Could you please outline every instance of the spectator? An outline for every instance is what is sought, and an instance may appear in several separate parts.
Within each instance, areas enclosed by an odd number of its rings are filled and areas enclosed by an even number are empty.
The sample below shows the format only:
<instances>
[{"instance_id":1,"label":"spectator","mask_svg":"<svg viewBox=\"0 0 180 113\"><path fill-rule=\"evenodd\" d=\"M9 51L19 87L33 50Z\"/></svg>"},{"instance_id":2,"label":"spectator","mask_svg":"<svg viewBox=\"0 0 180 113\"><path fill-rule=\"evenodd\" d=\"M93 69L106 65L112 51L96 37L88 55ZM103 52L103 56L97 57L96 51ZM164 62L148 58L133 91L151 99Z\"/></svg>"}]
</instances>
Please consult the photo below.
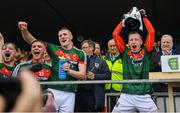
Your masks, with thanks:
<instances>
[{"instance_id":1,"label":"spectator","mask_svg":"<svg viewBox=\"0 0 180 113\"><path fill-rule=\"evenodd\" d=\"M154 43L154 29L150 22L145 17L142 19L148 32L145 43L145 47L141 47L143 44L143 38L141 34L143 32L139 30L135 31L129 31L128 36L128 42L129 48L125 46L124 40L120 34L122 30L123 27L121 22L118 24L113 33L113 37L115 41L117 47L120 53L122 53L123 70L123 74L124 80L135 79L140 79L138 80L144 79L148 79L150 63L150 56L153 49ZM157 112L157 108L151 97L152 89L152 87L150 83L129 83L127 84L123 84L123 87L122 92L119 99L112 112L114 113L121 112L134 112L137 110L140 112Z\"/></svg>"},{"instance_id":2,"label":"spectator","mask_svg":"<svg viewBox=\"0 0 180 113\"><path fill-rule=\"evenodd\" d=\"M19 64L19 61L18 63L19 59L19 58L21 54L21 49L19 48L17 48L17 51L15 56L16 60L15 65Z\"/></svg>"},{"instance_id":3,"label":"spectator","mask_svg":"<svg viewBox=\"0 0 180 113\"><path fill-rule=\"evenodd\" d=\"M17 64L22 63L29 61L29 55L25 53L22 53L18 56L17 60Z\"/></svg>"},{"instance_id":4,"label":"spectator","mask_svg":"<svg viewBox=\"0 0 180 113\"><path fill-rule=\"evenodd\" d=\"M96 42L95 43L95 48L94 52L96 55L101 57L101 48L100 43Z\"/></svg>"},{"instance_id":5,"label":"spectator","mask_svg":"<svg viewBox=\"0 0 180 113\"><path fill-rule=\"evenodd\" d=\"M68 28L63 27L58 31L58 35L59 41L61 46L56 45L48 43L47 44L48 52L51 58L52 62L52 76L50 80L53 81L59 81L63 79L59 78L59 74L60 76L62 75L59 70L62 67L58 64L63 60L62 58L66 59L69 61L68 62L63 64L62 66L63 72L64 70L67 75L68 76L64 79L69 81L74 80L81 79L85 79L86 69L86 57L83 51L80 50L75 47L74 46L72 41L73 37L72 33L71 32ZM49 85L48 88L49 86L48 90L52 92L54 96L55 102L57 105L57 110L58 108L59 112L74 112L75 94L75 93L77 89L77 85L67 84L63 84L65 85ZM28 24L25 22L19 22L18 25L24 39L28 44L30 44L35 40L36 40L28 30L27 27Z\"/></svg>"},{"instance_id":6,"label":"spectator","mask_svg":"<svg viewBox=\"0 0 180 113\"><path fill-rule=\"evenodd\" d=\"M122 63L121 56L117 48L116 47L114 40L115 39L110 39L108 42L108 51L109 51L105 57L104 58L104 59L106 62L111 72L111 80L123 80L123 68ZM122 84L114 84L110 83L105 85L106 92L120 92L122 88ZM113 108L113 107L116 103L116 97L111 97L111 108ZM112 111L112 109L109 110Z\"/></svg>"},{"instance_id":7,"label":"spectator","mask_svg":"<svg viewBox=\"0 0 180 113\"><path fill-rule=\"evenodd\" d=\"M79 85L76 97L76 104L75 111L78 112L99 112L103 110L104 109L105 93L104 84L92 84L86 85L82 84L84 85ZM103 59L99 57L94 54L95 44L93 41L89 40L85 40L81 43L81 47L83 51L84 50L87 56L87 80L105 80L110 79L111 74L106 63Z\"/></svg>"},{"instance_id":8,"label":"spectator","mask_svg":"<svg viewBox=\"0 0 180 113\"><path fill-rule=\"evenodd\" d=\"M180 53L177 49L173 48L173 37L171 35L167 34L166 34L162 36L161 39L161 51L157 52L153 52L151 59L151 71L156 72L161 72L161 64L160 59L162 55L175 55L180 54Z\"/></svg>"},{"instance_id":9,"label":"spectator","mask_svg":"<svg viewBox=\"0 0 180 113\"><path fill-rule=\"evenodd\" d=\"M173 37L171 35L167 34L166 34L162 36L161 39L161 47L160 51L156 52L153 52L151 59L151 64L150 71L153 72L159 72L163 71L161 69L161 56L164 55L175 55L180 54L180 50L179 52L178 49L173 47ZM155 92L167 92L167 84L165 83L157 83L153 84L153 85ZM179 88L175 88L174 87L175 91L180 91L180 89Z\"/></svg>"},{"instance_id":10,"label":"spectator","mask_svg":"<svg viewBox=\"0 0 180 113\"><path fill-rule=\"evenodd\" d=\"M154 48L153 52L159 52L160 50L160 41L156 41L158 42L154 42Z\"/></svg>"},{"instance_id":11,"label":"spectator","mask_svg":"<svg viewBox=\"0 0 180 113\"><path fill-rule=\"evenodd\" d=\"M6 43L4 43L4 38L2 34L0 32L0 78L6 78L11 76L13 71L15 67L16 58L14 57L16 56L17 48L15 44L10 42Z\"/></svg>"},{"instance_id":12,"label":"spectator","mask_svg":"<svg viewBox=\"0 0 180 113\"><path fill-rule=\"evenodd\" d=\"M44 56L45 64L50 65L48 66L52 67L52 64L51 59L47 51L44 53Z\"/></svg>"}]
</instances>

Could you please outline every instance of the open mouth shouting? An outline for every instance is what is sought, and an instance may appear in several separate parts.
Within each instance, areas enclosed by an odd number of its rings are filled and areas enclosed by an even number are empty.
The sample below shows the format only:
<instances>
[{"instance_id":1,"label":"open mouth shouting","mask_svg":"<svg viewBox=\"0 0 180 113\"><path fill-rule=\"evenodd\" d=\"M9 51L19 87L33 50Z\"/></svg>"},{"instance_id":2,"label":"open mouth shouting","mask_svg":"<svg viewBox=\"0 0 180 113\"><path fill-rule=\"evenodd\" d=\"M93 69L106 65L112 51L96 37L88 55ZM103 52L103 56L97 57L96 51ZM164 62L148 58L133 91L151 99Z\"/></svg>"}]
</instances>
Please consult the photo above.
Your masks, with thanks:
<instances>
[{"instance_id":1,"label":"open mouth shouting","mask_svg":"<svg viewBox=\"0 0 180 113\"><path fill-rule=\"evenodd\" d=\"M138 46L136 44L132 44L134 45L131 45L131 51L134 52L138 52Z\"/></svg>"},{"instance_id":2,"label":"open mouth shouting","mask_svg":"<svg viewBox=\"0 0 180 113\"><path fill-rule=\"evenodd\" d=\"M65 43L67 41L64 39L62 39L61 42Z\"/></svg>"},{"instance_id":3,"label":"open mouth shouting","mask_svg":"<svg viewBox=\"0 0 180 113\"><path fill-rule=\"evenodd\" d=\"M66 45L67 40L65 39L61 39L60 41L61 45Z\"/></svg>"},{"instance_id":4,"label":"open mouth shouting","mask_svg":"<svg viewBox=\"0 0 180 113\"><path fill-rule=\"evenodd\" d=\"M11 53L10 52L6 52L5 55L5 57L10 57L11 55Z\"/></svg>"},{"instance_id":5,"label":"open mouth shouting","mask_svg":"<svg viewBox=\"0 0 180 113\"><path fill-rule=\"evenodd\" d=\"M36 57L40 58L41 56L41 52L39 51L33 51L32 55L33 53L33 57L35 57L38 58Z\"/></svg>"},{"instance_id":6,"label":"open mouth shouting","mask_svg":"<svg viewBox=\"0 0 180 113\"><path fill-rule=\"evenodd\" d=\"M13 57L12 56L10 51L6 51L6 53L5 51L3 57L5 62L7 62L11 61Z\"/></svg>"}]
</instances>

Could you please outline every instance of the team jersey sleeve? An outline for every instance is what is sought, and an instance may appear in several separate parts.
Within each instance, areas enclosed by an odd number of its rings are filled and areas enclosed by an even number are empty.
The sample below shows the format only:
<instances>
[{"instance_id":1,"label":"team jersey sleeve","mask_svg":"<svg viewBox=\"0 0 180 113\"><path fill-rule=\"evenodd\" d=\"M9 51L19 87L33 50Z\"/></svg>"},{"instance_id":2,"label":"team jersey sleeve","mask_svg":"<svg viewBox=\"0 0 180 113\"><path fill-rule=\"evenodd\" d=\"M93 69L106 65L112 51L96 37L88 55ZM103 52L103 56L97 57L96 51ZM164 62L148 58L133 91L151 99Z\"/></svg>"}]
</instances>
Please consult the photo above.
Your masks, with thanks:
<instances>
[{"instance_id":1,"label":"team jersey sleeve","mask_svg":"<svg viewBox=\"0 0 180 113\"><path fill-rule=\"evenodd\" d=\"M80 51L79 54L79 64L87 64L87 60L86 55L83 51Z\"/></svg>"},{"instance_id":2,"label":"team jersey sleeve","mask_svg":"<svg viewBox=\"0 0 180 113\"><path fill-rule=\"evenodd\" d=\"M151 52L153 50L155 38L155 33L154 29L152 25L147 18L143 18L143 21L145 25L148 32L145 43L145 47L147 51L147 52Z\"/></svg>"},{"instance_id":3,"label":"team jersey sleeve","mask_svg":"<svg viewBox=\"0 0 180 113\"><path fill-rule=\"evenodd\" d=\"M47 43L47 50L50 56L50 57L54 57L56 55L54 54L55 52L56 51L60 48L58 45L50 44L52 43Z\"/></svg>"},{"instance_id":4,"label":"team jersey sleeve","mask_svg":"<svg viewBox=\"0 0 180 113\"><path fill-rule=\"evenodd\" d=\"M120 34L123 27L122 24L122 22L120 22L114 30L113 32L113 36L116 46L121 54L122 53L123 53L125 49L125 44L123 39L121 35Z\"/></svg>"}]
</instances>

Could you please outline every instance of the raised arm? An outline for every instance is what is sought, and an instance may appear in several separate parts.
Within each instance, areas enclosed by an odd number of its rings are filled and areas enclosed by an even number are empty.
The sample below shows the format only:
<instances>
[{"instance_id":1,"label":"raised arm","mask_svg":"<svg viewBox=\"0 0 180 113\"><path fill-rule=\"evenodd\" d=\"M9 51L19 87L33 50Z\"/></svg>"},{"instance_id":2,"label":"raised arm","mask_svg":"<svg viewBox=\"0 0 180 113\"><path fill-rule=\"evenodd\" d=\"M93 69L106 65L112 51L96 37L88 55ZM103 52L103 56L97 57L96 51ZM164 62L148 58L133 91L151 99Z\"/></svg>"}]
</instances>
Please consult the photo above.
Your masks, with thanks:
<instances>
[{"instance_id":1,"label":"raised arm","mask_svg":"<svg viewBox=\"0 0 180 113\"><path fill-rule=\"evenodd\" d=\"M145 25L148 32L145 43L145 46L148 52L151 52L153 50L155 38L155 33L154 29L152 25L147 18L143 18L143 21Z\"/></svg>"},{"instance_id":2,"label":"raised arm","mask_svg":"<svg viewBox=\"0 0 180 113\"><path fill-rule=\"evenodd\" d=\"M29 25L25 22L21 21L19 23L18 21L18 26L21 31L22 36L25 41L29 44L30 44L35 40L37 39L29 32L27 28L28 26Z\"/></svg>"},{"instance_id":3,"label":"raised arm","mask_svg":"<svg viewBox=\"0 0 180 113\"><path fill-rule=\"evenodd\" d=\"M2 34L0 32L0 63L4 62L2 60L2 48L4 44L4 38Z\"/></svg>"},{"instance_id":4,"label":"raised arm","mask_svg":"<svg viewBox=\"0 0 180 113\"><path fill-rule=\"evenodd\" d=\"M123 39L120 35L122 28L123 28L122 23L121 21L117 26L113 32L113 36L116 46L121 54L122 53L123 53L125 48L125 44Z\"/></svg>"}]
</instances>

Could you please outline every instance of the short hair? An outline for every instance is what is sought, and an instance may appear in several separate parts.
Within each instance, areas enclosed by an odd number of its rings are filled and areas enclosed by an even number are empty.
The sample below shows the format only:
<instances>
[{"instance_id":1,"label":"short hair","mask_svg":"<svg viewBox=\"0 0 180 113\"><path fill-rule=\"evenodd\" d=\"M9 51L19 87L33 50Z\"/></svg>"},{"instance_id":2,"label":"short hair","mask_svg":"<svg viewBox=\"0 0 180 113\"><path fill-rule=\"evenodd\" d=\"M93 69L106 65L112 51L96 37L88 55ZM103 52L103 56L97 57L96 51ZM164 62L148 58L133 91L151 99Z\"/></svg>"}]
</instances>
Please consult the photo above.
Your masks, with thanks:
<instances>
[{"instance_id":1,"label":"short hair","mask_svg":"<svg viewBox=\"0 0 180 113\"><path fill-rule=\"evenodd\" d=\"M61 27L58 31L58 32L63 30L67 30L71 32L70 28L66 27Z\"/></svg>"},{"instance_id":2,"label":"short hair","mask_svg":"<svg viewBox=\"0 0 180 113\"><path fill-rule=\"evenodd\" d=\"M63 30L67 30L73 35L72 29L68 27L64 27L66 26L59 28L58 32L59 32Z\"/></svg>"},{"instance_id":3,"label":"short hair","mask_svg":"<svg viewBox=\"0 0 180 113\"><path fill-rule=\"evenodd\" d=\"M100 46L100 43L95 41L94 42L95 44L99 44Z\"/></svg>"},{"instance_id":4,"label":"short hair","mask_svg":"<svg viewBox=\"0 0 180 113\"><path fill-rule=\"evenodd\" d=\"M165 37L171 37L173 42L173 36L169 34L165 34L163 35L162 35L161 39Z\"/></svg>"},{"instance_id":5,"label":"short hair","mask_svg":"<svg viewBox=\"0 0 180 113\"><path fill-rule=\"evenodd\" d=\"M74 34L71 29L72 28L66 27L61 27L58 31L58 33L63 30L65 30L69 31L73 38Z\"/></svg>"},{"instance_id":6,"label":"short hair","mask_svg":"<svg viewBox=\"0 0 180 113\"><path fill-rule=\"evenodd\" d=\"M84 40L81 44L81 46L86 43L88 43L89 46L93 47L93 50L95 50L95 42L94 42L91 40Z\"/></svg>"},{"instance_id":7,"label":"short hair","mask_svg":"<svg viewBox=\"0 0 180 113\"><path fill-rule=\"evenodd\" d=\"M101 50L101 44L98 42L94 41L95 44L99 44Z\"/></svg>"},{"instance_id":8,"label":"short hair","mask_svg":"<svg viewBox=\"0 0 180 113\"><path fill-rule=\"evenodd\" d=\"M142 40L143 40L143 32L141 30L138 30L134 31L130 31L128 34L128 39L130 35L133 34L139 34Z\"/></svg>"},{"instance_id":9,"label":"short hair","mask_svg":"<svg viewBox=\"0 0 180 113\"><path fill-rule=\"evenodd\" d=\"M47 49L47 43L42 40L38 39L34 40L33 43L32 41L30 45L33 46L31 45L37 42L39 42L43 44L43 46L44 44Z\"/></svg>"},{"instance_id":10,"label":"short hair","mask_svg":"<svg viewBox=\"0 0 180 113\"><path fill-rule=\"evenodd\" d=\"M3 44L2 48L7 45L11 44L15 49L17 51L18 51L18 47L12 42L7 42Z\"/></svg>"},{"instance_id":11,"label":"short hair","mask_svg":"<svg viewBox=\"0 0 180 113\"><path fill-rule=\"evenodd\" d=\"M162 39L162 38L169 37L172 39L172 49L174 44L173 37L173 36L169 34L164 34L163 36L162 34L161 41Z\"/></svg>"},{"instance_id":12,"label":"short hair","mask_svg":"<svg viewBox=\"0 0 180 113\"><path fill-rule=\"evenodd\" d=\"M111 40L115 40L112 38L108 40L107 45Z\"/></svg>"}]
</instances>

